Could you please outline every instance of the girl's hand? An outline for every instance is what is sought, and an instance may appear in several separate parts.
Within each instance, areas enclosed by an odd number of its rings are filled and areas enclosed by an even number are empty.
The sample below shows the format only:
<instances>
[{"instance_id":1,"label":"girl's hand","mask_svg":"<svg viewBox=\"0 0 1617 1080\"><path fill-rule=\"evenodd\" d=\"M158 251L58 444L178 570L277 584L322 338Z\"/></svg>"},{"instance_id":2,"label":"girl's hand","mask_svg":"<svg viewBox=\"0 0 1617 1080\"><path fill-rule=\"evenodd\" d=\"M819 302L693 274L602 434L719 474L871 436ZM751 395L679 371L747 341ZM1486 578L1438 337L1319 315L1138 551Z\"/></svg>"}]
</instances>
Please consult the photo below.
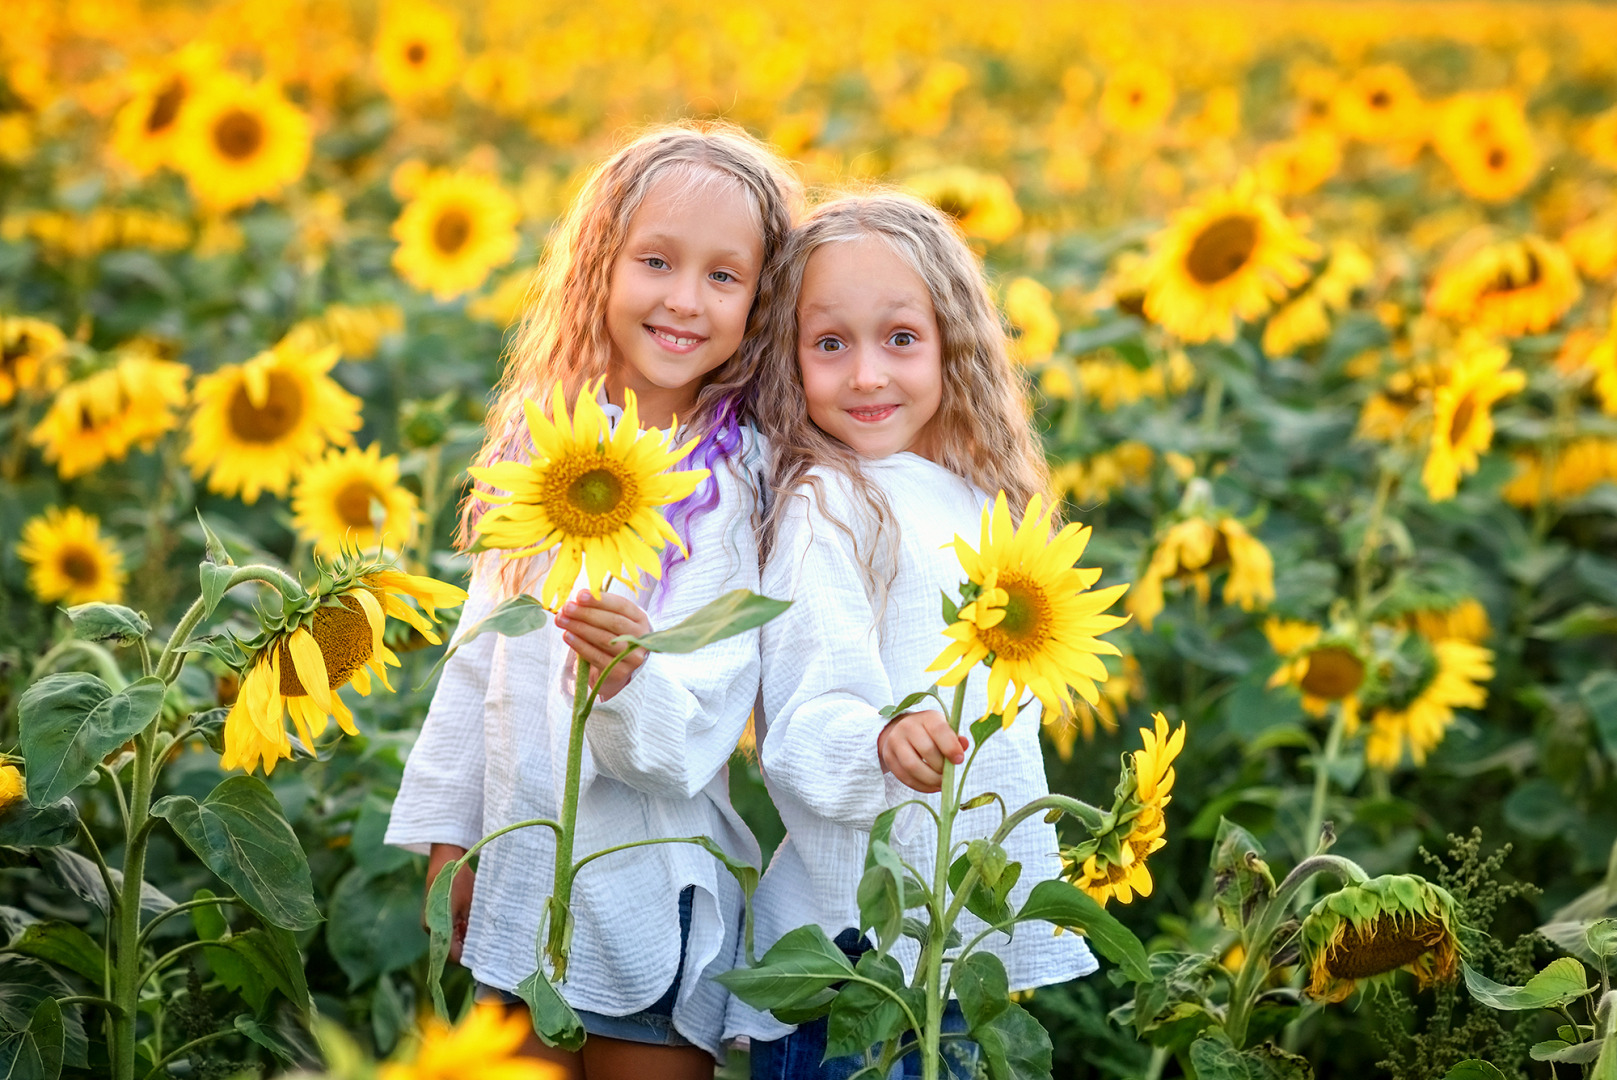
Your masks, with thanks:
<instances>
[{"instance_id":1,"label":"girl's hand","mask_svg":"<svg viewBox=\"0 0 1617 1080\"><path fill-rule=\"evenodd\" d=\"M943 713L937 709L902 714L889 723L878 736L878 754L884 770L917 792L932 793L940 791L945 758L957 765L963 763L969 740L951 730Z\"/></svg>"},{"instance_id":2,"label":"girl's hand","mask_svg":"<svg viewBox=\"0 0 1617 1080\"><path fill-rule=\"evenodd\" d=\"M643 635L650 632L651 625L644 611L628 597L610 593L596 598L587 590L581 590L557 615L555 622L564 632L564 640L576 657L590 664L593 685L599 685L599 700L609 700L627 684L648 655L643 649L635 648L616 665L604 681L600 682L600 673L621 651L611 642L621 635Z\"/></svg>"},{"instance_id":3,"label":"girl's hand","mask_svg":"<svg viewBox=\"0 0 1617 1080\"><path fill-rule=\"evenodd\" d=\"M460 962L468 924L474 885L474 871L468 866L459 873L451 886L450 899L451 932L450 959L456 963ZM467 848L445 844L432 844L430 851L426 877L426 886L429 891L434 880L446 864L465 855ZM423 914L423 929L427 929L425 918Z\"/></svg>"}]
</instances>

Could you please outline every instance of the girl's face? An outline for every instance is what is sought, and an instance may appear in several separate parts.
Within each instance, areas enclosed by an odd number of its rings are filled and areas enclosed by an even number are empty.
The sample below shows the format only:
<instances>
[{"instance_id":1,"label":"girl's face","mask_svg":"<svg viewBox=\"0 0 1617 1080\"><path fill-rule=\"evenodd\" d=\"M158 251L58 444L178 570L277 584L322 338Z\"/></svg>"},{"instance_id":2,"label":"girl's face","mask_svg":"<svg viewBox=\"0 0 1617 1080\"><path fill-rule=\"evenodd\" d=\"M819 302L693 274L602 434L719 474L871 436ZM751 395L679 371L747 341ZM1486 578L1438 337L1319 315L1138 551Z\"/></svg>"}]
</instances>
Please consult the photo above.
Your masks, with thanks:
<instances>
[{"instance_id":1,"label":"girl's face","mask_svg":"<svg viewBox=\"0 0 1617 1080\"><path fill-rule=\"evenodd\" d=\"M929 290L912 268L884 242L874 237L821 245L809 256L797 304L799 361L809 417L823 431L868 459L908 450L932 457L931 423L942 396L941 339Z\"/></svg>"},{"instance_id":2,"label":"girl's face","mask_svg":"<svg viewBox=\"0 0 1617 1080\"><path fill-rule=\"evenodd\" d=\"M643 425L666 427L675 413L688 413L707 374L729 359L740 346L762 266L763 242L757 212L745 190L737 183L691 183L672 178L655 183L634 215L624 244L612 267L605 322L611 349L606 383L609 399L621 405L625 388L635 392Z\"/></svg>"}]
</instances>

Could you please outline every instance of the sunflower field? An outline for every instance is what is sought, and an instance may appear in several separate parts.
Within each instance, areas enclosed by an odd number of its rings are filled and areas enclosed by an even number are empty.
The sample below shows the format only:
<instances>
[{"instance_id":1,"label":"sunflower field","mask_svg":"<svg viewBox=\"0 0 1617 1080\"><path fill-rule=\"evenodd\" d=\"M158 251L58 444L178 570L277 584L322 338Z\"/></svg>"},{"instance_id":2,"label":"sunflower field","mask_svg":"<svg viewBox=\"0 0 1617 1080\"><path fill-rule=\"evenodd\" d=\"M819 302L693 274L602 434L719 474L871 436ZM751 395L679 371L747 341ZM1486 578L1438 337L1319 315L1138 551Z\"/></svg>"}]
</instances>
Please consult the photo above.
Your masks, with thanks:
<instances>
[{"instance_id":1,"label":"sunflower field","mask_svg":"<svg viewBox=\"0 0 1617 1080\"><path fill-rule=\"evenodd\" d=\"M1146 944L1148 976L1103 972L1020 1001L1049 1034L1050 1056L1004 1075L1098 1077L1617 1076L1617 148L1617 5L1572 2L827 0L819 4L564 4L541 0L7 0L0 37L0 1075L93 1077L130 1052L141 1076L468 1076L517 1036L477 1013L454 1031L431 1017L423 859L380 842L467 570L451 539L504 343L548 234L587 168L648 123L721 116L770 141L818 192L875 181L905 186L952 214L987 262L1068 518L1094 527L1086 560L1129 587L1100 704L1044 717L1050 789L1110 805L1119 756L1132 753L1131 831L1065 848L1069 877ZM1328 850L1373 879L1322 899L1299 929L1272 900L1276 875ZM732 795L768 853L782 831L745 745L731 763ZM229 743L219 728L239 696L289 707L295 730ZM85 733L46 750L29 717L87 686ZM211 830L264 840L254 856L221 855ZM451 965L444 993L463 1003L471 977ZM120 866L142 870L125 904Z\"/></svg>"}]
</instances>

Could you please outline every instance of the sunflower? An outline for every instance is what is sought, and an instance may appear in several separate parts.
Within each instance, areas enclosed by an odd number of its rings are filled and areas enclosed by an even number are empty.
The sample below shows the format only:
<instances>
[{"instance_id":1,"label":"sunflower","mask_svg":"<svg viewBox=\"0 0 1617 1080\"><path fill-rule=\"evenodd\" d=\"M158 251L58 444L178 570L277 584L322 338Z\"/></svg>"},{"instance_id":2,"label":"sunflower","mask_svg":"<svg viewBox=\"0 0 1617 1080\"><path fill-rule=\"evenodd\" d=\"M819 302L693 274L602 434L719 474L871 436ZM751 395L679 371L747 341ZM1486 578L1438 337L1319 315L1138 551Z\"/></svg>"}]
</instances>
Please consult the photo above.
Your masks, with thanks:
<instances>
[{"instance_id":1,"label":"sunflower","mask_svg":"<svg viewBox=\"0 0 1617 1080\"><path fill-rule=\"evenodd\" d=\"M1024 364L1031 364L1050 358L1060 338L1060 322L1052 307L1052 293L1043 284L1029 277L1017 277L1005 289L1004 310L1011 327L1013 355Z\"/></svg>"},{"instance_id":2,"label":"sunflower","mask_svg":"<svg viewBox=\"0 0 1617 1080\"><path fill-rule=\"evenodd\" d=\"M1306 288L1273 312L1266 324L1262 341L1264 352L1271 356L1291 355L1301 346L1322 342L1330 334L1332 313L1339 313L1349 306L1354 290L1372 280L1375 265L1360 248L1348 241L1340 241L1332 246L1330 258L1322 271Z\"/></svg>"},{"instance_id":3,"label":"sunflower","mask_svg":"<svg viewBox=\"0 0 1617 1080\"><path fill-rule=\"evenodd\" d=\"M150 451L159 436L178 425L177 412L187 402L186 382L191 371L186 365L163 359L145 346L133 345L123 348L115 364L63 387L55 396L46 413L29 435L32 444L42 447L46 461L55 463L59 476L65 480L90 472L109 460L122 460L134 445Z\"/></svg>"},{"instance_id":4,"label":"sunflower","mask_svg":"<svg viewBox=\"0 0 1617 1080\"><path fill-rule=\"evenodd\" d=\"M1581 273L1590 281L1605 280L1617 275L1617 210L1607 210L1568 229L1561 241L1563 247Z\"/></svg>"},{"instance_id":5,"label":"sunflower","mask_svg":"<svg viewBox=\"0 0 1617 1080\"><path fill-rule=\"evenodd\" d=\"M467 65L462 83L468 97L480 105L507 116L520 117L536 99L533 66L519 54L512 52L487 52L477 56Z\"/></svg>"},{"instance_id":6,"label":"sunflower","mask_svg":"<svg viewBox=\"0 0 1617 1080\"><path fill-rule=\"evenodd\" d=\"M1077 567L1092 530L1070 523L1051 539L1052 512L1037 494L1030 500L1019 529L1013 526L1003 491L982 511L979 548L973 549L957 535L953 546L967 576L956 617L943 633L951 642L928 667L942 687L959 685L979 661L990 667L986 715L1000 715L1006 727L1015 720L1024 690L1032 690L1047 711L1060 711L1073 690L1092 705L1099 701L1098 685L1110 677L1100 655L1121 655L1117 647L1097 637L1125 623L1127 618L1103 614L1128 589L1126 584L1088 592L1102 571Z\"/></svg>"},{"instance_id":7,"label":"sunflower","mask_svg":"<svg viewBox=\"0 0 1617 1080\"><path fill-rule=\"evenodd\" d=\"M1425 139L1428 126L1427 108L1408 73L1395 64L1380 64L1361 70L1338 88L1333 111L1340 129L1350 137L1364 141L1418 147Z\"/></svg>"},{"instance_id":8,"label":"sunflower","mask_svg":"<svg viewBox=\"0 0 1617 1080\"><path fill-rule=\"evenodd\" d=\"M452 12L419 0L397 0L387 5L379 28L373 55L381 85L386 93L395 100L408 101L436 96L453 85L459 74L463 59L458 23Z\"/></svg>"},{"instance_id":9,"label":"sunflower","mask_svg":"<svg viewBox=\"0 0 1617 1080\"><path fill-rule=\"evenodd\" d=\"M1057 497L1068 498L1081 507L1093 506L1105 501L1116 490L1126 485L1144 482L1150 478L1155 455L1149 445L1130 440L1118 444L1113 450L1100 452L1085 460L1065 462L1052 468L1051 485Z\"/></svg>"},{"instance_id":10,"label":"sunflower","mask_svg":"<svg viewBox=\"0 0 1617 1080\"><path fill-rule=\"evenodd\" d=\"M218 75L221 69L218 48L210 43L192 42L181 48L171 61L158 69L135 77L135 95L115 114L110 144L112 151L136 176L145 177L161 167L174 164L179 120L184 105L197 86Z\"/></svg>"},{"instance_id":11,"label":"sunflower","mask_svg":"<svg viewBox=\"0 0 1617 1080\"><path fill-rule=\"evenodd\" d=\"M1148 897L1155 887L1145 860L1166 845L1164 808L1170 802L1175 776L1173 762L1183 748L1185 729L1182 725L1170 734L1165 716L1155 713L1154 728L1139 728L1144 747L1128 756L1116 793L1115 803L1102 830L1078 846L1062 849L1063 876L1103 906L1114 897L1126 905L1137 894Z\"/></svg>"},{"instance_id":12,"label":"sunflower","mask_svg":"<svg viewBox=\"0 0 1617 1080\"><path fill-rule=\"evenodd\" d=\"M416 496L398 484L399 462L397 455L380 456L380 447L374 443L363 451L356 448L330 448L322 459L303 468L291 493L295 527L303 535L314 540L316 552L330 555L349 545L366 551L389 541L397 547L411 541L419 514Z\"/></svg>"},{"instance_id":13,"label":"sunflower","mask_svg":"<svg viewBox=\"0 0 1617 1080\"><path fill-rule=\"evenodd\" d=\"M1145 315L1187 342L1234 339L1237 319L1255 319L1309 277L1308 261L1321 255L1318 245L1300 234L1270 197L1258 193L1252 176L1246 176L1228 191L1214 191L1197 204L1177 212L1168 227L1153 237L1144 307Z\"/></svg>"},{"instance_id":14,"label":"sunflower","mask_svg":"<svg viewBox=\"0 0 1617 1080\"><path fill-rule=\"evenodd\" d=\"M1003 242L1020 228L1023 215L1010 185L1003 177L962 166L949 166L910 177L904 185L916 194L930 202L952 218L967 235L991 243Z\"/></svg>"},{"instance_id":15,"label":"sunflower","mask_svg":"<svg viewBox=\"0 0 1617 1080\"><path fill-rule=\"evenodd\" d=\"M608 576L630 581L639 570L659 578L662 570L655 550L670 541L684 548L681 539L656 509L685 497L710 473L703 468L666 472L685 456L693 444L666 450L663 433L640 430L635 394L626 390L623 415L613 431L591 385L582 388L570 419L560 384L553 390L549 420L535 401L524 402L527 426L534 450L529 462L504 461L468 470L476 480L503 493L480 491L480 497L493 505L475 524L482 548L503 549L508 559L558 549L540 595L543 605L556 611L584 569L592 592L599 595Z\"/></svg>"},{"instance_id":16,"label":"sunflower","mask_svg":"<svg viewBox=\"0 0 1617 1080\"><path fill-rule=\"evenodd\" d=\"M1340 76L1334 69L1306 62L1294 66L1287 76L1295 98L1296 126L1304 132L1326 130L1333 134L1337 125L1335 112L1342 81Z\"/></svg>"},{"instance_id":17,"label":"sunflower","mask_svg":"<svg viewBox=\"0 0 1617 1080\"><path fill-rule=\"evenodd\" d=\"M28 317L0 316L0 405L9 404L20 391L54 391L61 386L66 374L66 338L56 326L43 320Z\"/></svg>"},{"instance_id":18,"label":"sunflower","mask_svg":"<svg viewBox=\"0 0 1617 1080\"><path fill-rule=\"evenodd\" d=\"M1357 730L1360 710L1358 692L1364 684L1368 668L1362 651L1351 635L1340 633L1326 634L1323 628L1315 624L1272 617L1264 624L1264 633L1282 662L1267 684L1271 689L1286 685L1295 685L1301 694L1303 708L1312 716L1322 717L1331 703L1340 703L1345 727L1350 735Z\"/></svg>"},{"instance_id":19,"label":"sunflower","mask_svg":"<svg viewBox=\"0 0 1617 1080\"><path fill-rule=\"evenodd\" d=\"M1121 66L1110 74L1101 95L1098 107L1101 122L1112 130L1132 134L1144 133L1159 127L1172 111L1176 99L1172 77L1165 69L1143 62L1131 62Z\"/></svg>"},{"instance_id":20,"label":"sunflower","mask_svg":"<svg viewBox=\"0 0 1617 1080\"><path fill-rule=\"evenodd\" d=\"M26 800L26 781L21 771L14 764L0 764L0 813L15 803Z\"/></svg>"},{"instance_id":21,"label":"sunflower","mask_svg":"<svg viewBox=\"0 0 1617 1080\"><path fill-rule=\"evenodd\" d=\"M1482 232L1464 238L1437 272L1427 298L1427 308L1434 314L1491 334L1510 336L1542 332L1555 324L1582 295L1582 287L1570 258L1562 246L1534 235L1489 244Z\"/></svg>"},{"instance_id":22,"label":"sunflower","mask_svg":"<svg viewBox=\"0 0 1617 1080\"><path fill-rule=\"evenodd\" d=\"M193 195L208 211L223 212L274 196L303 175L310 156L312 138L308 118L269 81L252 84L232 74L222 73L204 81L188 96L180 118L174 151L176 164L185 175Z\"/></svg>"},{"instance_id":23,"label":"sunflower","mask_svg":"<svg viewBox=\"0 0 1617 1080\"><path fill-rule=\"evenodd\" d=\"M333 564L319 564L321 588L297 602L289 601L267 620L260 634L245 644L250 654L243 668L239 694L226 719L221 767L253 772L261 763L266 774L293 751L284 718L288 713L307 750L326 729L328 717L334 717L343 733L357 734L352 715L337 691L350 682L362 696L370 693L373 672L390 691L385 668L400 663L383 642L386 615L404 620L436 645L441 640L431 627L437 607L461 604L467 593L446 583L397 571L390 564L344 552ZM407 595L420 603L425 615L401 601Z\"/></svg>"},{"instance_id":24,"label":"sunflower","mask_svg":"<svg viewBox=\"0 0 1617 1080\"><path fill-rule=\"evenodd\" d=\"M1317 901L1301 925L1302 956L1309 969L1308 995L1319 1002L1339 1002L1351 995L1361 981L1372 987L1385 981L1400 968L1414 973L1420 990L1434 983L1452 981L1458 973L1461 947L1455 931L1459 911L1451 894L1416 875L1387 875L1347 886Z\"/></svg>"},{"instance_id":25,"label":"sunflower","mask_svg":"<svg viewBox=\"0 0 1617 1080\"><path fill-rule=\"evenodd\" d=\"M508 262L518 248L517 224L520 216L516 200L495 180L477 172L432 173L422 182L391 228L392 234L399 243L392 260L396 270L414 287L432 293L441 301L481 287L491 270Z\"/></svg>"},{"instance_id":26,"label":"sunflower","mask_svg":"<svg viewBox=\"0 0 1617 1080\"><path fill-rule=\"evenodd\" d=\"M1454 497L1460 476L1477 471L1480 454L1489 448L1493 439L1492 406L1501 399L1524 388L1527 379L1521 371L1507 368L1511 356L1507 347L1470 333L1460 341L1459 354L1445 382L1438 386L1434 396L1431 446L1421 478L1432 501L1442 501Z\"/></svg>"},{"instance_id":27,"label":"sunflower","mask_svg":"<svg viewBox=\"0 0 1617 1080\"><path fill-rule=\"evenodd\" d=\"M1584 129L1582 143L1589 156L1609 170L1617 170L1617 107L1613 107L1593 118Z\"/></svg>"},{"instance_id":28,"label":"sunflower","mask_svg":"<svg viewBox=\"0 0 1617 1080\"><path fill-rule=\"evenodd\" d=\"M1401 685L1396 678L1390 680L1387 700L1373 708L1366 743L1366 762L1387 771L1398 766L1406 746L1415 764L1423 764L1428 753L1441 742L1457 707L1482 708L1487 701L1486 683L1494 677L1493 651L1462 639L1447 639L1428 643L1417 637L1406 639L1405 651L1416 657L1415 677ZM1412 694L1409 687L1419 684Z\"/></svg>"},{"instance_id":29,"label":"sunflower","mask_svg":"<svg viewBox=\"0 0 1617 1080\"><path fill-rule=\"evenodd\" d=\"M1524 191L1537 175L1541 159L1519 98L1507 91L1460 94L1442 107L1433 135L1434 146L1441 158L1449 165L1463 191L1485 202L1506 202Z\"/></svg>"},{"instance_id":30,"label":"sunflower","mask_svg":"<svg viewBox=\"0 0 1617 1080\"><path fill-rule=\"evenodd\" d=\"M1238 604L1247 611L1266 606L1274 598L1273 561L1268 549L1235 518L1191 516L1169 527L1160 539L1126 606L1147 631L1164 607L1163 584L1171 578L1187 578L1204 602L1210 593L1210 575L1222 569L1229 570L1222 597L1227 604Z\"/></svg>"},{"instance_id":31,"label":"sunflower","mask_svg":"<svg viewBox=\"0 0 1617 1080\"><path fill-rule=\"evenodd\" d=\"M338 345L342 358L353 361L366 360L374 356L382 339L399 334L404 330L404 315L398 305L389 303L358 305L335 303L325 308L319 315L301 320L290 328L280 344L305 353L316 352L332 344Z\"/></svg>"},{"instance_id":32,"label":"sunflower","mask_svg":"<svg viewBox=\"0 0 1617 1080\"><path fill-rule=\"evenodd\" d=\"M521 1011L508 1011L495 1003L475 1005L454 1028L432 1015L424 1020L420 1041L408 1053L408 1059L381 1065L379 1080L459 1080L478 1076L487 1080L564 1080L568 1073L564 1066L519 1056L519 1051L532 1029L532 1021Z\"/></svg>"},{"instance_id":33,"label":"sunflower","mask_svg":"<svg viewBox=\"0 0 1617 1080\"><path fill-rule=\"evenodd\" d=\"M1294 138L1265 147L1258 156L1257 173L1264 188L1279 195L1300 195L1312 192L1336 175L1341 166L1342 157L1340 144L1334 132L1324 128L1309 128Z\"/></svg>"},{"instance_id":34,"label":"sunflower","mask_svg":"<svg viewBox=\"0 0 1617 1080\"><path fill-rule=\"evenodd\" d=\"M1487 611L1480 602L1473 598L1467 598L1442 609L1422 609L1411 612L1405 619L1405 624L1428 640L1458 639L1481 645L1491 637L1492 629Z\"/></svg>"},{"instance_id":35,"label":"sunflower","mask_svg":"<svg viewBox=\"0 0 1617 1080\"><path fill-rule=\"evenodd\" d=\"M1546 485L1543 461L1535 454L1521 454L1516 457L1517 475L1501 489L1501 497L1510 504L1524 508L1535 507L1546 498L1556 501L1578 498L1600 483L1617 480L1617 439L1594 437L1573 439L1562 446Z\"/></svg>"},{"instance_id":36,"label":"sunflower","mask_svg":"<svg viewBox=\"0 0 1617 1080\"><path fill-rule=\"evenodd\" d=\"M69 606L99 601L116 602L121 599L126 578L121 555L116 547L101 535L97 518L71 506L64 509L51 507L25 523L17 550L19 556L29 567L29 587L39 601L47 604L63 601Z\"/></svg>"},{"instance_id":37,"label":"sunflower","mask_svg":"<svg viewBox=\"0 0 1617 1080\"><path fill-rule=\"evenodd\" d=\"M183 456L195 476L208 475L208 489L253 504L263 490L284 497L295 473L322 453L328 444L349 445L362 424L359 399L344 390L326 374L337 361L340 352L335 345L310 353L284 344L261 353L245 363L226 365L196 381L196 409L190 422L190 442Z\"/></svg>"}]
</instances>

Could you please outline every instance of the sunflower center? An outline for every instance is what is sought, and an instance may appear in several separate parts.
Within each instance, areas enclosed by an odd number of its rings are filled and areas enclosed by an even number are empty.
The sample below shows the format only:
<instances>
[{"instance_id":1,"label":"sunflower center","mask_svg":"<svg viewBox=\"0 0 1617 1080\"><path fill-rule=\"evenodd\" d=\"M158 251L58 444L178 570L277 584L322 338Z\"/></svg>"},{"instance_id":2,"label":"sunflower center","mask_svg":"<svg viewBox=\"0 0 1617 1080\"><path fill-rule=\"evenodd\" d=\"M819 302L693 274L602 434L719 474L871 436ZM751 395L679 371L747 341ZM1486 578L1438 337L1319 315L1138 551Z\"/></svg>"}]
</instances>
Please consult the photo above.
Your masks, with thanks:
<instances>
[{"instance_id":1,"label":"sunflower center","mask_svg":"<svg viewBox=\"0 0 1617 1080\"><path fill-rule=\"evenodd\" d=\"M1379 110L1388 108L1392 102L1392 98L1389 92L1383 89L1374 91L1369 97L1368 102L1373 109Z\"/></svg>"},{"instance_id":2,"label":"sunflower center","mask_svg":"<svg viewBox=\"0 0 1617 1080\"><path fill-rule=\"evenodd\" d=\"M1488 153L1486 159L1486 163L1489 168L1493 170L1500 170L1509 162L1509 155L1502 148L1494 147Z\"/></svg>"},{"instance_id":3,"label":"sunflower center","mask_svg":"<svg viewBox=\"0 0 1617 1080\"><path fill-rule=\"evenodd\" d=\"M1355 692L1364 680L1365 664L1350 650L1337 646L1328 646L1309 653L1307 671L1300 684L1303 691L1311 696L1328 700L1340 700Z\"/></svg>"},{"instance_id":4,"label":"sunflower center","mask_svg":"<svg viewBox=\"0 0 1617 1080\"><path fill-rule=\"evenodd\" d=\"M232 434L242 441L253 443L273 443L290 432L302 421L304 409L303 395L295 380L282 372L270 372L267 377L267 391L262 405L255 405L245 385L238 386L230 402L228 414Z\"/></svg>"},{"instance_id":5,"label":"sunflower center","mask_svg":"<svg viewBox=\"0 0 1617 1080\"><path fill-rule=\"evenodd\" d=\"M185 97L185 85L178 77L169 81L155 97L145 122L145 128L148 134L155 134L171 126L177 117Z\"/></svg>"},{"instance_id":6,"label":"sunflower center","mask_svg":"<svg viewBox=\"0 0 1617 1080\"><path fill-rule=\"evenodd\" d=\"M354 480L343 486L336 496L334 502L337 515L345 525L358 529L369 529L373 523L370 510L372 501L381 497L373 485L364 480Z\"/></svg>"},{"instance_id":7,"label":"sunflower center","mask_svg":"<svg viewBox=\"0 0 1617 1080\"><path fill-rule=\"evenodd\" d=\"M469 215L463 209L451 208L440 214L434 223L432 235L434 246L445 255L453 255L465 245L472 232L472 223Z\"/></svg>"},{"instance_id":8,"label":"sunflower center","mask_svg":"<svg viewBox=\"0 0 1617 1080\"><path fill-rule=\"evenodd\" d=\"M1469 430L1476 411L1476 404L1471 394L1466 393L1457 405L1450 425L1449 436L1449 441L1451 445L1459 442Z\"/></svg>"},{"instance_id":9,"label":"sunflower center","mask_svg":"<svg viewBox=\"0 0 1617 1080\"><path fill-rule=\"evenodd\" d=\"M547 471L540 500L551 518L555 528L563 534L587 538L609 536L628 525L639 502L639 486L630 468L616 459L589 450L556 460Z\"/></svg>"},{"instance_id":10,"label":"sunflower center","mask_svg":"<svg viewBox=\"0 0 1617 1080\"><path fill-rule=\"evenodd\" d=\"M1013 661L1026 659L1038 655L1048 642L1050 635L1050 602L1037 582L1021 577L1002 574L997 585L1007 593L1007 600L1003 607L1004 617L997 625L978 632L984 643L998 656Z\"/></svg>"},{"instance_id":11,"label":"sunflower center","mask_svg":"<svg viewBox=\"0 0 1617 1080\"><path fill-rule=\"evenodd\" d=\"M1365 979L1396 970L1414 961L1441 941L1446 931L1440 922L1429 919L1382 914L1365 927L1345 926L1341 937L1331 948L1326 963L1329 973L1340 979Z\"/></svg>"},{"instance_id":12,"label":"sunflower center","mask_svg":"<svg viewBox=\"0 0 1617 1080\"><path fill-rule=\"evenodd\" d=\"M1128 96L1128 100L1131 105L1137 105L1141 104L1145 96L1142 90L1138 89L1133 89Z\"/></svg>"},{"instance_id":13,"label":"sunflower center","mask_svg":"<svg viewBox=\"0 0 1617 1080\"><path fill-rule=\"evenodd\" d=\"M1537 255L1530 250L1525 253L1524 265L1520 268L1509 267L1499 270L1485 291L1488 295L1530 288L1539 284L1543 277L1543 267Z\"/></svg>"},{"instance_id":14,"label":"sunflower center","mask_svg":"<svg viewBox=\"0 0 1617 1080\"><path fill-rule=\"evenodd\" d=\"M428 54L427 45L418 41L412 41L405 50L406 60L412 65L419 66L424 62Z\"/></svg>"},{"instance_id":15,"label":"sunflower center","mask_svg":"<svg viewBox=\"0 0 1617 1080\"><path fill-rule=\"evenodd\" d=\"M369 620L356 598L346 594L339 597L343 607L321 607L316 610L310 630L325 663L329 687L333 691L346 684L359 669L372 658L373 638ZM307 692L298 676L287 643L283 640L279 645L280 691L283 696L305 696Z\"/></svg>"},{"instance_id":16,"label":"sunflower center","mask_svg":"<svg viewBox=\"0 0 1617 1080\"><path fill-rule=\"evenodd\" d=\"M1185 263L1187 271L1200 284L1210 286L1222 281L1240 270L1250 259L1258 241L1257 220L1246 214L1234 214L1216 220L1201 230L1190 247Z\"/></svg>"},{"instance_id":17,"label":"sunflower center","mask_svg":"<svg viewBox=\"0 0 1617 1080\"><path fill-rule=\"evenodd\" d=\"M92 552L78 546L68 546L60 554L59 566L62 574L80 586L92 585L100 580L99 563Z\"/></svg>"},{"instance_id":18,"label":"sunflower center","mask_svg":"<svg viewBox=\"0 0 1617 1080\"><path fill-rule=\"evenodd\" d=\"M946 191L937 197L935 204L938 209L956 221L962 220L971 212L970 202L958 191Z\"/></svg>"},{"instance_id":19,"label":"sunflower center","mask_svg":"<svg viewBox=\"0 0 1617 1080\"><path fill-rule=\"evenodd\" d=\"M246 161L257 153L265 141L264 125L260 117L244 109L236 108L228 111L214 124L212 133L214 144L220 154L234 162Z\"/></svg>"}]
</instances>

